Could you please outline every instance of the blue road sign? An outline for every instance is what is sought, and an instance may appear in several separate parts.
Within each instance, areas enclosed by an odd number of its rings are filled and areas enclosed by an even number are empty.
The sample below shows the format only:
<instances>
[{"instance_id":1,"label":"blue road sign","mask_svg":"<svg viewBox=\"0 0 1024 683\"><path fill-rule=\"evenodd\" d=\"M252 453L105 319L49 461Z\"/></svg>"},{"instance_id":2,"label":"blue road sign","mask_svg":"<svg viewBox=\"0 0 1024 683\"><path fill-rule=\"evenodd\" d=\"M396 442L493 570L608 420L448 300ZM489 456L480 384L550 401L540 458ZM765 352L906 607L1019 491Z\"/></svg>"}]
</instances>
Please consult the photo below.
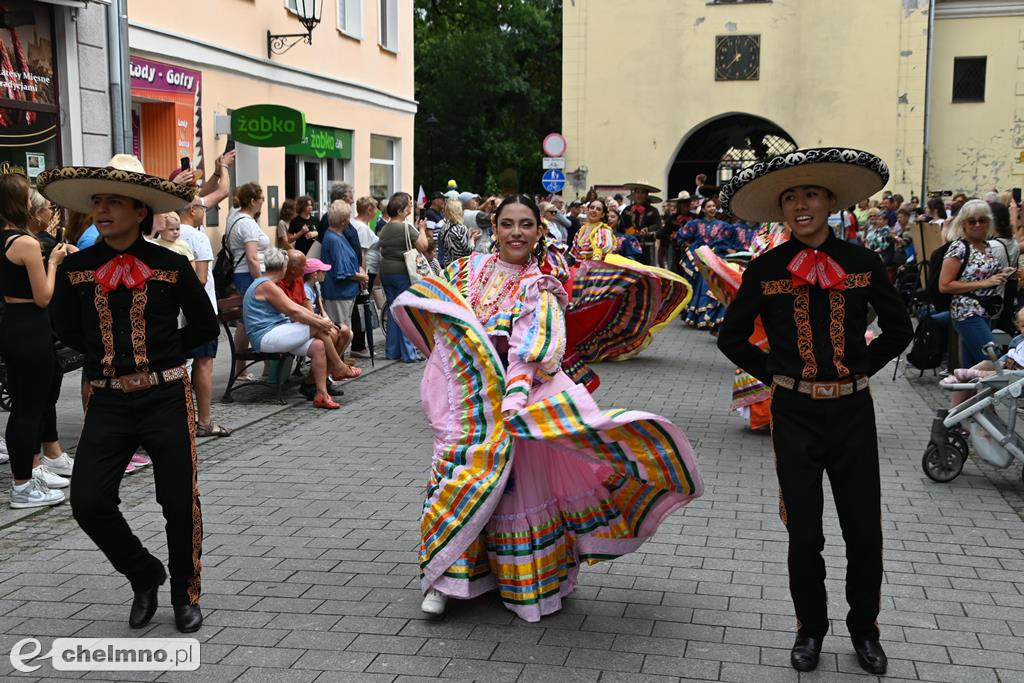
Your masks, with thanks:
<instances>
[{"instance_id":1,"label":"blue road sign","mask_svg":"<svg viewBox=\"0 0 1024 683\"><path fill-rule=\"evenodd\" d=\"M563 171L559 169L549 169L542 175L542 185L547 192L558 193L564 188L566 181L565 175Z\"/></svg>"}]
</instances>

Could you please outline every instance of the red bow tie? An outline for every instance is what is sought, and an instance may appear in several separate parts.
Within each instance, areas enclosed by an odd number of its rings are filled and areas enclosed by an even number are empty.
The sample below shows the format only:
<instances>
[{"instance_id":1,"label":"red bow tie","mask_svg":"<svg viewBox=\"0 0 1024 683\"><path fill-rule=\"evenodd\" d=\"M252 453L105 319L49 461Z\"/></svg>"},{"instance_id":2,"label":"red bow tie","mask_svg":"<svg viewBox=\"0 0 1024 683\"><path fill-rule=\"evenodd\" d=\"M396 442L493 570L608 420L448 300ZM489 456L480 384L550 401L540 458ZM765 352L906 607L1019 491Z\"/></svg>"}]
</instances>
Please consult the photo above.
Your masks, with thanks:
<instances>
[{"instance_id":1,"label":"red bow tie","mask_svg":"<svg viewBox=\"0 0 1024 683\"><path fill-rule=\"evenodd\" d=\"M134 256L127 254L119 254L98 269L95 274L95 280L106 294L121 286L131 289L141 289L153 274L152 270Z\"/></svg>"},{"instance_id":2,"label":"red bow tie","mask_svg":"<svg viewBox=\"0 0 1024 683\"><path fill-rule=\"evenodd\" d=\"M787 268L792 275L793 287L805 285L817 285L824 289L833 289L840 290L845 289L845 281L847 274L844 270L834 259L823 252L809 248L804 248L792 259Z\"/></svg>"}]
</instances>

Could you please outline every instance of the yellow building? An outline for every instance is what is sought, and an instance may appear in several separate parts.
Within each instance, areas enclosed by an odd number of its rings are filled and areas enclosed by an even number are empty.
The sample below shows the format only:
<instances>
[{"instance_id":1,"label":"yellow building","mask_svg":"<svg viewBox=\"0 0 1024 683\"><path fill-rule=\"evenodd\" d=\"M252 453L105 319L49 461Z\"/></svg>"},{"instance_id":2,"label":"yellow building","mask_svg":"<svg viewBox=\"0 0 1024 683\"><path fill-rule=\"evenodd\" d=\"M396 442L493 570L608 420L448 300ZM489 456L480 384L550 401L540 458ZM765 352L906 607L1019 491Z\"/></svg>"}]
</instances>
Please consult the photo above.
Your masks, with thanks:
<instances>
[{"instance_id":1,"label":"yellow building","mask_svg":"<svg viewBox=\"0 0 1024 683\"><path fill-rule=\"evenodd\" d=\"M1024 2L1005 0L649 0L628 3L612 0L576 0L563 8L563 131L568 142L567 169L577 191L591 185L614 186L644 177L673 196L681 190L693 191L695 174L706 173L711 183L728 181L735 169L769 153L800 147L839 145L867 149L880 155L891 165L890 189L909 198L920 193L963 190L970 193L1024 186Z\"/></svg>"},{"instance_id":2,"label":"yellow building","mask_svg":"<svg viewBox=\"0 0 1024 683\"><path fill-rule=\"evenodd\" d=\"M384 198L397 190L412 191L414 117L412 0L316 0L321 22L312 30L312 44L294 36L272 46L268 34L306 34L296 12L305 0L178 0L172 4L148 0L129 4L129 33L132 85L131 128L135 149L149 172L166 176L187 156L195 167L204 166L212 172L212 160L225 149L231 112L248 105L269 104L284 105L304 112L307 124L305 144L260 148L239 144L235 184L258 181L266 190L268 200L262 221L265 226L275 225L280 201L306 193L314 198L317 213L326 209L331 181L351 182L357 197L368 194ZM223 225L224 211L207 217L209 226Z\"/></svg>"}]
</instances>

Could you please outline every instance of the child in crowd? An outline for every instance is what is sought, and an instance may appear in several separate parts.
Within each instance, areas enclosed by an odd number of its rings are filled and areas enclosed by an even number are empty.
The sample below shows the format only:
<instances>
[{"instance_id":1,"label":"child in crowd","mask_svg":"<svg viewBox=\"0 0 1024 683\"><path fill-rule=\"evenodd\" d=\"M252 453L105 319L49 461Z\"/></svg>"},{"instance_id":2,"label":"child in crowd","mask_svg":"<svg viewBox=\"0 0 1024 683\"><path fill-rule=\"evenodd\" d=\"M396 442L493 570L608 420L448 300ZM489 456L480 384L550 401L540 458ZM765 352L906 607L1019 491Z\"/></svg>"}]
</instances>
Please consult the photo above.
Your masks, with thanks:
<instances>
[{"instance_id":1,"label":"child in crowd","mask_svg":"<svg viewBox=\"0 0 1024 683\"><path fill-rule=\"evenodd\" d=\"M1024 370L1024 315L1024 307L1015 312L1013 321L1018 333L1010 342L1007 353L1000 357L1000 361L1004 370ZM957 368L948 376L943 379L941 383L946 384L966 383L974 379L989 377L995 374L994 364L990 360L985 360L969 368ZM950 403L951 408L968 399L974 392L966 390L952 392Z\"/></svg>"},{"instance_id":2,"label":"child in crowd","mask_svg":"<svg viewBox=\"0 0 1024 683\"><path fill-rule=\"evenodd\" d=\"M194 269L195 256L190 246L184 241L179 239L181 232L179 215L175 212L170 212L154 217L154 228L158 236L155 240L157 244L186 257Z\"/></svg>"},{"instance_id":3,"label":"child in crowd","mask_svg":"<svg viewBox=\"0 0 1024 683\"><path fill-rule=\"evenodd\" d=\"M319 284L324 281L326 272L331 270L331 266L316 258L307 258L304 271L304 285L306 293L306 299L310 302L313 312L319 315L323 315L322 307L320 303L321 299Z\"/></svg>"},{"instance_id":4,"label":"child in crowd","mask_svg":"<svg viewBox=\"0 0 1024 683\"><path fill-rule=\"evenodd\" d=\"M428 242L427 249L424 255L427 260L434 275L438 276L442 276L443 270L438 259L438 250L437 243L432 237Z\"/></svg>"}]
</instances>

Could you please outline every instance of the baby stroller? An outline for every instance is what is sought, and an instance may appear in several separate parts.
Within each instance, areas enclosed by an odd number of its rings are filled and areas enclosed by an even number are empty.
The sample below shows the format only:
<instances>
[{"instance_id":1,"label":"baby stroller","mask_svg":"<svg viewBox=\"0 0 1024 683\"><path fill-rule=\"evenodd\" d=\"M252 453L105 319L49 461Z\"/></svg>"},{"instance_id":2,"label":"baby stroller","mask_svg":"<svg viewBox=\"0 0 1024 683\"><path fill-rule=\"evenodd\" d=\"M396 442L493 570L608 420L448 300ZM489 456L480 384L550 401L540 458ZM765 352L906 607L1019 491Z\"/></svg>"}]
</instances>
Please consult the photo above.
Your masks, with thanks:
<instances>
[{"instance_id":1,"label":"baby stroller","mask_svg":"<svg viewBox=\"0 0 1024 683\"><path fill-rule=\"evenodd\" d=\"M1004 371L994 343L985 346L985 352L995 364L995 374L963 382L939 384L944 389L954 391L973 391L974 395L949 410L939 410L932 423L931 438L922 458L922 468L927 477L937 482L948 482L960 476L970 448L983 460L999 468L1006 468L1015 460L1024 463L1024 440L1015 431L1017 416L1017 402L1024 391L1024 371Z\"/></svg>"}]
</instances>

